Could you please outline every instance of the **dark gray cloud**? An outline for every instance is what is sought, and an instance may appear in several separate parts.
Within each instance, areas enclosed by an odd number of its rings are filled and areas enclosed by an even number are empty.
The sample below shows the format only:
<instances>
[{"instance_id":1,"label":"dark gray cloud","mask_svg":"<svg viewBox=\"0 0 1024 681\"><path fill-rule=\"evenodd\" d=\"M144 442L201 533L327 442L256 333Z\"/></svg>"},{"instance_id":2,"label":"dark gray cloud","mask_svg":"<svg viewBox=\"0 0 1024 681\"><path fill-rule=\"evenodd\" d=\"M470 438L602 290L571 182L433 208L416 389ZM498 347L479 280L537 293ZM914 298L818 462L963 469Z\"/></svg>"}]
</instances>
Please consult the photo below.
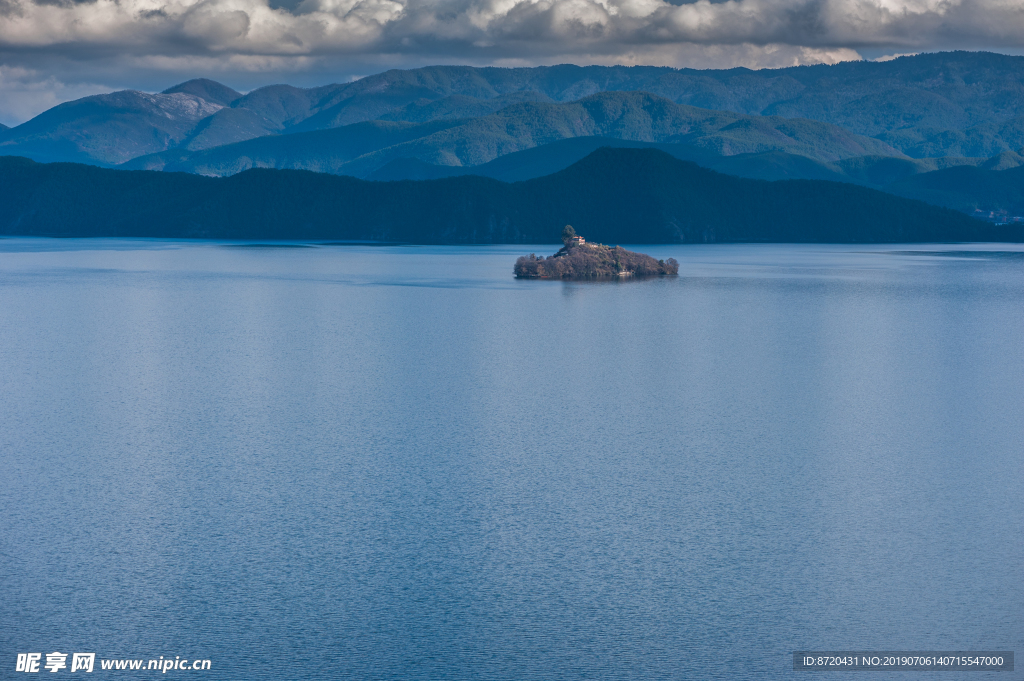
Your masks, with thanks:
<instances>
[{"instance_id":1,"label":"dark gray cloud","mask_svg":"<svg viewBox=\"0 0 1024 681\"><path fill-rule=\"evenodd\" d=\"M0 0L0 120L14 123L49 104L81 93L123 87L166 86L176 79L200 75L224 79L238 89L275 81L340 80L386 68L436 63L527 65L542 63L650 63L683 66L777 66L859 58L864 53L886 54L961 47L1014 51L1024 47L1024 2L1014 0L609 0L253 0Z\"/></svg>"}]
</instances>

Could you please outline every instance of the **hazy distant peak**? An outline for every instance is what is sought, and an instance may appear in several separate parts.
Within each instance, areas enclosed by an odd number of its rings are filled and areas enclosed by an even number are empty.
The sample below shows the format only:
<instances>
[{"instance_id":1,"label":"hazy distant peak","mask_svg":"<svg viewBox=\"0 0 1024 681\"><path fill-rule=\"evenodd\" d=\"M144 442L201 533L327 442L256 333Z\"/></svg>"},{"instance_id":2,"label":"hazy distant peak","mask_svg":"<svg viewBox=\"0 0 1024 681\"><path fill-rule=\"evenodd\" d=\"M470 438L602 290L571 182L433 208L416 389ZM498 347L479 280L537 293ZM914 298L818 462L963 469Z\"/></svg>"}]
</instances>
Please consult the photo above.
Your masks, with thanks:
<instances>
[{"instance_id":1,"label":"hazy distant peak","mask_svg":"<svg viewBox=\"0 0 1024 681\"><path fill-rule=\"evenodd\" d=\"M227 106L242 96L240 93L220 83L204 78L197 78L179 84L165 90L161 94L185 93L199 97L209 102L223 106Z\"/></svg>"}]
</instances>

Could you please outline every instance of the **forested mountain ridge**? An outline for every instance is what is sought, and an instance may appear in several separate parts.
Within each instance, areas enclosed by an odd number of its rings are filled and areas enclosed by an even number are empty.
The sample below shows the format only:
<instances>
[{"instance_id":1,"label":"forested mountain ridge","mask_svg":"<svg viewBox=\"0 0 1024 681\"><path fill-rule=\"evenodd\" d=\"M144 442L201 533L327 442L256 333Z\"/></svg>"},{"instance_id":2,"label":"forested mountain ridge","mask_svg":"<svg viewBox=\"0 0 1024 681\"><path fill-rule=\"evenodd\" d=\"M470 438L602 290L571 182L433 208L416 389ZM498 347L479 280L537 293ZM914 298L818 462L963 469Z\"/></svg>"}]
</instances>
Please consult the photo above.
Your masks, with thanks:
<instances>
[{"instance_id":1,"label":"forested mountain ridge","mask_svg":"<svg viewBox=\"0 0 1024 681\"><path fill-rule=\"evenodd\" d=\"M593 240L606 243L741 242L745 241L870 242L1021 240L1020 227L996 227L944 209L849 184L814 181L767 182L726 176L674 158L654 149L600 149L557 174L513 184L472 176L420 182L369 182L349 177L288 170L252 170L221 179L188 174L111 170L72 164L40 164L21 158L0 158L0 233L9 235L184 237L205 238L375 240L420 243L555 243L563 224L580 225Z\"/></svg>"},{"instance_id":2,"label":"forested mountain ridge","mask_svg":"<svg viewBox=\"0 0 1024 681\"><path fill-rule=\"evenodd\" d=\"M970 166L958 166L907 177L888 185L887 190L895 194L970 213L975 211L1000 213L1003 220L1024 217L1024 166L1001 170L996 170Z\"/></svg>"},{"instance_id":3,"label":"forested mountain ridge","mask_svg":"<svg viewBox=\"0 0 1024 681\"><path fill-rule=\"evenodd\" d=\"M747 69L703 70L637 66L561 66L522 68L443 66L388 71L351 82L304 89L285 85L266 86L243 95L221 84L201 79L177 85L157 95L127 91L85 98L57 106L10 130L0 130L0 154L24 155L41 160L73 160L102 165L117 164L139 156L172 149L201 150L263 136L334 128L377 119L414 122L486 116L517 101L572 102L603 91L644 91L683 105L749 115L808 119L839 126L855 134L874 137L915 158L946 156L988 157L1024 146L1024 58L980 52L950 52L903 57L885 62L856 62L752 71ZM182 112L181 98L192 98L196 112Z\"/></svg>"},{"instance_id":4,"label":"forested mountain ridge","mask_svg":"<svg viewBox=\"0 0 1024 681\"><path fill-rule=\"evenodd\" d=\"M917 159L887 156L860 156L829 162L815 160L802 155L779 151L757 152L723 156L712 150L681 143L656 143L600 137L576 137L501 156L487 163L469 167L436 165L409 158L395 159L368 175L366 179L381 181L436 179L466 175L477 175L509 182L521 181L555 173L575 163L601 147L634 148L654 148L673 156L728 175L762 180L809 179L854 183L970 213L976 210L1008 212L1013 215L1024 215L1024 209L1015 198L1013 183L1018 174L1003 172L1024 166L1024 152L1005 152L990 158L961 158ZM963 177L966 181L958 185L950 183L950 177ZM952 171L962 167L972 170Z\"/></svg>"},{"instance_id":5,"label":"forested mountain ridge","mask_svg":"<svg viewBox=\"0 0 1024 681\"><path fill-rule=\"evenodd\" d=\"M134 91L124 91L80 99L56 106L23 124L0 132L0 154L25 155L40 161L71 161L110 166L180 142L203 120L222 109L222 105L186 92L152 94Z\"/></svg>"},{"instance_id":6,"label":"forested mountain ridge","mask_svg":"<svg viewBox=\"0 0 1024 681\"><path fill-rule=\"evenodd\" d=\"M161 94L169 95L179 93L194 95L211 103L227 107L244 95L218 82L203 78L198 78L181 83L165 90Z\"/></svg>"},{"instance_id":7,"label":"forested mountain ridge","mask_svg":"<svg viewBox=\"0 0 1024 681\"><path fill-rule=\"evenodd\" d=\"M579 161L601 147L657 149L675 157L727 175L762 180L806 179L853 183L973 214L978 211L998 213L992 218L1024 216L1024 177L1018 169L1024 166L1024 152L1005 152L990 158L962 158L916 159L887 156L860 156L829 162L817 161L801 155L778 151L770 151L722 156L711 150L680 143L655 143L600 137L576 137L501 156L487 163L469 167L436 165L409 158L395 159L368 175L366 179L378 181L419 180L474 175L510 182L522 181L555 173Z\"/></svg>"},{"instance_id":8,"label":"forested mountain ridge","mask_svg":"<svg viewBox=\"0 0 1024 681\"><path fill-rule=\"evenodd\" d=\"M676 157L727 174L754 179L823 179L860 184L876 188L883 188L894 182L911 176L957 166L970 166L988 170L1005 170L1024 165L1024 150L1004 152L990 158L945 157L928 159L914 159L907 157L870 155L850 157L835 161L816 160L804 155L777 150L745 153L723 156L714 150L683 143L664 143L626 140L600 136L589 136L565 139L501 156L489 162L474 166L456 166L436 165L409 158L395 159L368 175L366 179L389 181L408 179L432 179L472 174L512 182L548 175L563 169L603 146L631 148L656 148Z\"/></svg>"},{"instance_id":9,"label":"forested mountain ridge","mask_svg":"<svg viewBox=\"0 0 1024 681\"><path fill-rule=\"evenodd\" d=\"M647 142L682 143L724 155L782 150L825 162L866 155L901 155L886 144L870 138L855 135L835 126L807 120L751 116L681 105L644 92L603 92L569 103L527 102L512 104L492 114L470 119L442 120L416 124L388 121L364 122L332 129L260 138L196 152L173 150L131 160L123 168L195 172L206 175L229 175L251 167L302 169L363 177L396 159L409 158L440 165L473 167L506 154L572 137L599 136Z\"/></svg>"}]
</instances>

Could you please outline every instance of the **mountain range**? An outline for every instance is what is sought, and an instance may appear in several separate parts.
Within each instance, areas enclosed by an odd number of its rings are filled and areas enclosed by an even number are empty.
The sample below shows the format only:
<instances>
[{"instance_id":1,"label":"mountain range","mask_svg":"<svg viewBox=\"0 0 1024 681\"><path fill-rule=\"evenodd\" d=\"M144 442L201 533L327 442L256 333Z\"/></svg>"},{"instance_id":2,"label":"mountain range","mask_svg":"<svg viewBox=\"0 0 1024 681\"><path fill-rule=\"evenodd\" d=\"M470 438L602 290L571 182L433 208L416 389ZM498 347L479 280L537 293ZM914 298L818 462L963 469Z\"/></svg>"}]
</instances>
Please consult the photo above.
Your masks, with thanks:
<instances>
[{"instance_id":1,"label":"mountain range","mask_svg":"<svg viewBox=\"0 0 1024 681\"><path fill-rule=\"evenodd\" d=\"M64 236L123 236L180 238L366 240L418 243L554 243L563 224L585 225L588 238L605 243L669 243L767 241L798 242L870 242L1020 240L1020 227L991 225L959 213L847 183L805 180L768 182L723 175L653 149L600 149L554 175L511 184L475 175L425 181L376 182L306 171L253 169L222 179L191 174L113 170L77 164L41 164L22 158L0 158L0 234Z\"/></svg>"},{"instance_id":2,"label":"mountain range","mask_svg":"<svg viewBox=\"0 0 1024 681\"><path fill-rule=\"evenodd\" d=\"M680 143L706 149L720 155L774 151L784 151L825 162L866 155L900 155L894 149L879 141L850 133L838 127L802 119L740 115L676 104L662 97L640 92L603 92L569 103L524 102L509 105L494 113L474 118L440 119L419 123L384 120L362 122L325 130L269 136L198 151L173 150L140 157L122 165L126 168L182 171L210 175L228 175L253 167L302 169L363 177L395 159L413 159L446 166L477 166L507 154L569 138L595 136L634 141Z\"/></svg>"},{"instance_id":3,"label":"mountain range","mask_svg":"<svg viewBox=\"0 0 1024 681\"><path fill-rule=\"evenodd\" d=\"M970 213L980 210L1002 210L1011 215L1024 215L1023 179L1024 154L1009 151L987 159L955 158L915 159L886 156L860 156L832 162L817 161L802 155L776 151L749 153L724 156L704 148L678 143L651 143L602 137L576 137L501 156L483 165L465 167L431 164L411 158L396 158L366 177L371 180L385 181L436 179L474 174L511 183L556 173L602 147L625 148L652 148L724 174L761 180L808 179L852 183Z\"/></svg>"},{"instance_id":4,"label":"mountain range","mask_svg":"<svg viewBox=\"0 0 1024 681\"><path fill-rule=\"evenodd\" d=\"M612 66L511 68L444 66L389 71L348 83L301 89L283 84L263 87L243 95L223 85L204 79L190 81L156 94L127 91L94 96L62 104L13 129L0 132L1 153L45 160L73 160L110 165L173 148L194 151L268 135L330 129L376 119L419 123L486 116L506 106L525 102L573 102L601 92L647 92L681 105L745 115L801 118L837 126L853 134L877 138L901 153L916 158L943 156L987 157L1024 147L1024 57L975 52L951 52L904 57L884 62L856 62L753 71L746 69L710 70Z\"/></svg>"},{"instance_id":5,"label":"mountain range","mask_svg":"<svg viewBox=\"0 0 1024 681\"><path fill-rule=\"evenodd\" d=\"M22 156L43 162L63 161L126 169L177 171L225 177L252 168L300 169L384 181L443 178L472 174L510 182L538 178L565 169L602 146L653 148L726 174L763 180L808 179L853 183L965 211L1004 211L1020 215L1011 171L1024 162L1024 58L966 51L904 57L884 62L858 62L754 71L744 69L710 70L612 66L511 68L444 66L389 71L346 83L307 88L273 84L244 94L209 79L191 80L155 94L127 90L63 103L14 128L0 128L0 155Z\"/></svg>"}]
</instances>

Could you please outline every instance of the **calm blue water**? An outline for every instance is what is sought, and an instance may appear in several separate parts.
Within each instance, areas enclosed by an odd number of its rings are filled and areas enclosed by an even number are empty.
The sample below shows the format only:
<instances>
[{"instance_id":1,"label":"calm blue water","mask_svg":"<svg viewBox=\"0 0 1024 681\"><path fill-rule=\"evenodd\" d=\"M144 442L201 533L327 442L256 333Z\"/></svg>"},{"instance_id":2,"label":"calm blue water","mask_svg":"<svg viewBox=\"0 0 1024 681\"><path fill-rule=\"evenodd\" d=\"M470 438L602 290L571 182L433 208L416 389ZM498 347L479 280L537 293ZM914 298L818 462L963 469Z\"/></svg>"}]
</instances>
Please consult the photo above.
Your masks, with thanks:
<instances>
[{"instance_id":1,"label":"calm blue water","mask_svg":"<svg viewBox=\"0 0 1024 681\"><path fill-rule=\"evenodd\" d=\"M1019 246L665 246L640 249L682 262L679 279L608 283L518 282L510 276L515 256L554 247L243 247L223 243L9 239L0 243L0 678L13 678L16 652L92 651L100 658L208 657L211 672L168 671L164 676L215 679L789 679L793 650L1024 650L1024 250ZM92 678L153 678L158 672L100 672ZM958 677L916 672L908 680ZM1020 672L969 677L1021 678Z\"/></svg>"}]
</instances>

